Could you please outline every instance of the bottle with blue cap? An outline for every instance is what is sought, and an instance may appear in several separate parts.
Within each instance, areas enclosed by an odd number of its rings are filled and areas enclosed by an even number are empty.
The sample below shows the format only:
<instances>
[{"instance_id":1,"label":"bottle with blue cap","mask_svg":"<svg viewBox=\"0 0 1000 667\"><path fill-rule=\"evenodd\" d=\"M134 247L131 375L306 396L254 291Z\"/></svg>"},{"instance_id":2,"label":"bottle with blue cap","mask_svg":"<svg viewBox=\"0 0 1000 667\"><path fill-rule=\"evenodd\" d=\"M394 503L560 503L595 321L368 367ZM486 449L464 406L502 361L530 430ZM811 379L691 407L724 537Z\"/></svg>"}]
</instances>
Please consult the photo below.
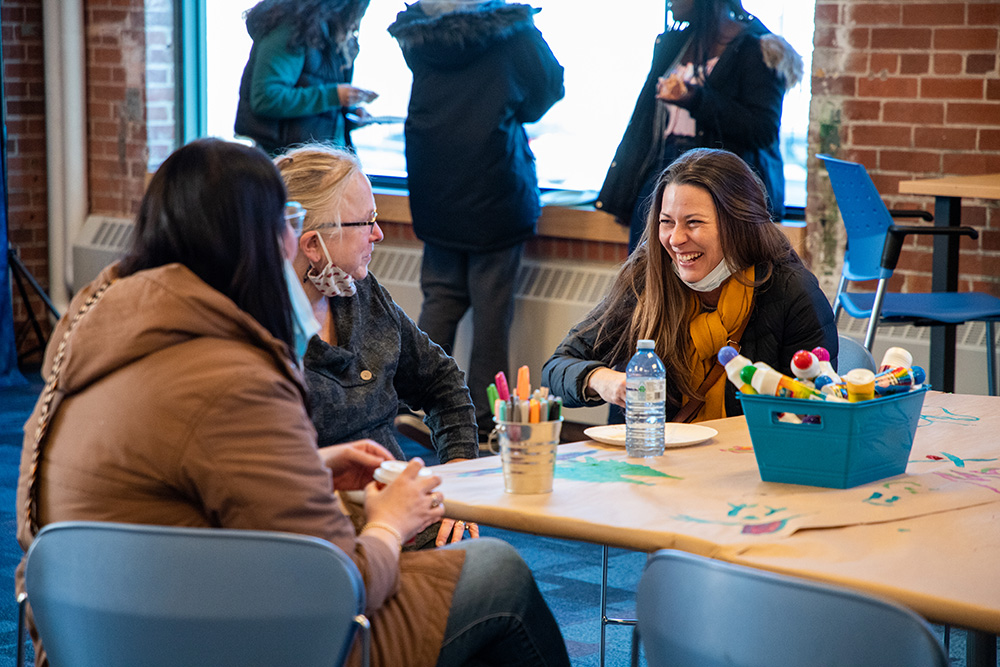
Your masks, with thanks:
<instances>
[{"instance_id":1,"label":"bottle with blue cap","mask_svg":"<svg viewBox=\"0 0 1000 667\"><path fill-rule=\"evenodd\" d=\"M626 452L629 457L647 457L663 455L665 447L665 367L655 351L654 340L642 339L637 342L637 351L628 364L626 370Z\"/></svg>"}]
</instances>

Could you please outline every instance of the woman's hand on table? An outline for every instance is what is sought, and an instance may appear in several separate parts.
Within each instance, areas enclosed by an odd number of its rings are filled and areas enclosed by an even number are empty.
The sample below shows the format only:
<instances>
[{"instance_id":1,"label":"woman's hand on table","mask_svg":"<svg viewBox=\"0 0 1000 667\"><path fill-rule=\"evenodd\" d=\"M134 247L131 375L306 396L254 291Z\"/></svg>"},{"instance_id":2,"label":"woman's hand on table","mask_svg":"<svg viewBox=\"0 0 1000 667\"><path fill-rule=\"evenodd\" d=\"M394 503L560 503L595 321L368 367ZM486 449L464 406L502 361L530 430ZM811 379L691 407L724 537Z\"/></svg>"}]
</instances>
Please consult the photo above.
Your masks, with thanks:
<instances>
[{"instance_id":1,"label":"woman's hand on table","mask_svg":"<svg viewBox=\"0 0 1000 667\"><path fill-rule=\"evenodd\" d=\"M390 483L382 488L374 481L365 488L365 515L370 523L380 522L393 526L399 531L405 543L431 524L443 519L444 513L443 494L434 490L441 484L441 479L435 475L420 477L419 472L424 466L422 459L415 458L410 461L405 469Z\"/></svg>"},{"instance_id":2,"label":"woman's hand on table","mask_svg":"<svg viewBox=\"0 0 1000 667\"><path fill-rule=\"evenodd\" d=\"M320 448L319 453L323 462L331 471L335 489L344 491L362 489L373 480L373 474L383 461L393 459L392 454L381 445L371 439L366 439Z\"/></svg>"},{"instance_id":3,"label":"woman's hand on table","mask_svg":"<svg viewBox=\"0 0 1000 667\"><path fill-rule=\"evenodd\" d=\"M589 376L588 387L608 403L625 408L625 399L626 377L625 373L606 368L599 368Z\"/></svg>"}]
</instances>

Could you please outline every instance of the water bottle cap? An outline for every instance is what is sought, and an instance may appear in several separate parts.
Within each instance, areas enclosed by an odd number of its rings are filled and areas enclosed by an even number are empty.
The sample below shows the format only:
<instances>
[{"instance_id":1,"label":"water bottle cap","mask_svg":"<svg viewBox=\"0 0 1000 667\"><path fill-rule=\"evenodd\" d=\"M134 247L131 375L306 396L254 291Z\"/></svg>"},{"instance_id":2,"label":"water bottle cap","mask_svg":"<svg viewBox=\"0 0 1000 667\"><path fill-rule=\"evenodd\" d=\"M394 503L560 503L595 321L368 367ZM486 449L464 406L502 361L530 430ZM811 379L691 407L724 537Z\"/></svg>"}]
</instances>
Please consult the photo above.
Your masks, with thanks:
<instances>
[{"instance_id":1,"label":"water bottle cap","mask_svg":"<svg viewBox=\"0 0 1000 667\"><path fill-rule=\"evenodd\" d=\"M637 343L637 350L650 349L655 349L655 341L648 339L640 339Z\"/></svg>"}]
</instances>

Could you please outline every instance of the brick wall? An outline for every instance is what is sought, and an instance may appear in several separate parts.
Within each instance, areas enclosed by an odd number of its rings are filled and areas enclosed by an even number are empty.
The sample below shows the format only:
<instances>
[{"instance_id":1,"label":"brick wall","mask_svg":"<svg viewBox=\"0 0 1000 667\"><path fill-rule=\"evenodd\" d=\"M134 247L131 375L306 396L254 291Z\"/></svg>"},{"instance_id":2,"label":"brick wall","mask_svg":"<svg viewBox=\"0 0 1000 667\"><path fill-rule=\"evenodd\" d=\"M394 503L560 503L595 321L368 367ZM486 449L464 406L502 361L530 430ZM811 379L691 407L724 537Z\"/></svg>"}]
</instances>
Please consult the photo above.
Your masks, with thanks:
<instances>
[{"instance_id":1,"label":"brick wall","mask_svg":"<svg viewBox=\"0 0 1000 667\"><path fill-rule=\"evenodd\" d=\"M933 212L933 198L898 195L898 182L906 179L1000 172L1000 2L947 0L817 0L814 45L810 139L811 153L824 152L864 164L890 208L920 208ZM982 290L1000 296L1000 201L968 200L963 202L962 221L980 231L980 240L961 239L960 290ZM814 271L826 275L828 287L839 274L844 244L835 202L822 166L814 157L809 164L808 208L809 246ZM923 292L930 289L932 241L927 237L908 237L892 288Z\"/></svg>"},{"instance_id":2,"label":"brick wall","mask_svg":"<svg viewBox=\"0 0 1000 667\"><path fill-rule=\"evenodd\" d=\"M136 213L143 192L149 156L146 137L146 53L144 0L85 0L87 101L88 109L88 166L91 213L131 217Z\"/></svg>"},{"instance_id":3,"label":"brick wall","mask_svg":"<svg viewBox=\"0 0 1000 667\"><path fill-rule=\"evenodd\" d=\"M0 27L3 41L4 91L7 117L8 217L9 240L15 245L26 268L41 284L44 289L48 289L47 232L47 204L43 43L41 0L4 0L0 5ZM16 289L13 300L15 329L19 342L19 352L27 352L38 343L27 326L27 310ZM47 336L49 327L42 302L32 295L30 306L41 322Z\"/></svg>"},{"instance_id":4,"label":"brick wall","mask_svg":"<svg viewBox=\"0 0 1000 667\"><path fill-rule=\"evenodd\" d=\"M176 113L174 71L173 0L145 0L146 72L146 103L148 148L149 152L148 169L153 172L176 147Z\"/></svg>"}]
</instances>

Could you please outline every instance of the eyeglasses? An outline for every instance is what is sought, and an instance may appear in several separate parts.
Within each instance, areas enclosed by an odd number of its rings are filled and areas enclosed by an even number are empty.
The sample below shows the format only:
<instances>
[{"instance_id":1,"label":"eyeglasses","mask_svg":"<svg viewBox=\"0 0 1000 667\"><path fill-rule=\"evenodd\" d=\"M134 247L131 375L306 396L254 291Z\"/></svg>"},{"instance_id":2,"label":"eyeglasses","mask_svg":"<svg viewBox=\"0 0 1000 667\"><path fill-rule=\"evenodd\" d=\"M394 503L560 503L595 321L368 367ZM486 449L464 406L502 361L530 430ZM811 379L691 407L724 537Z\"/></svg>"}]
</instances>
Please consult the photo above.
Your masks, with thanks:
<instances>
[{"instance_id":1,"label":"eyeglasses","mask_svg":"<svg viewBox=\"0 0 1000 667\"><path fill-rule=\"evenodd\" d=\"M298 202L294 201L288 201L285 205L284 219L292 228L296 237L301 236L305 217L307 213L305 208Z\"/></svg>"},{"instance_id":2,"label":"eyeglasses","mask_svg":"<svg viewBox=\"0 0 1000 667\"><path fill-rule=\"evenodd\" d=\"M377 221L377 211L373 211L371 219L367 221L351 222L340 222L342 223L331 222L321 223L315 226L314 229L343 227L362 227L367 226L369 236L373 231L373 229Z\"/></svg>"}]
</instances>

